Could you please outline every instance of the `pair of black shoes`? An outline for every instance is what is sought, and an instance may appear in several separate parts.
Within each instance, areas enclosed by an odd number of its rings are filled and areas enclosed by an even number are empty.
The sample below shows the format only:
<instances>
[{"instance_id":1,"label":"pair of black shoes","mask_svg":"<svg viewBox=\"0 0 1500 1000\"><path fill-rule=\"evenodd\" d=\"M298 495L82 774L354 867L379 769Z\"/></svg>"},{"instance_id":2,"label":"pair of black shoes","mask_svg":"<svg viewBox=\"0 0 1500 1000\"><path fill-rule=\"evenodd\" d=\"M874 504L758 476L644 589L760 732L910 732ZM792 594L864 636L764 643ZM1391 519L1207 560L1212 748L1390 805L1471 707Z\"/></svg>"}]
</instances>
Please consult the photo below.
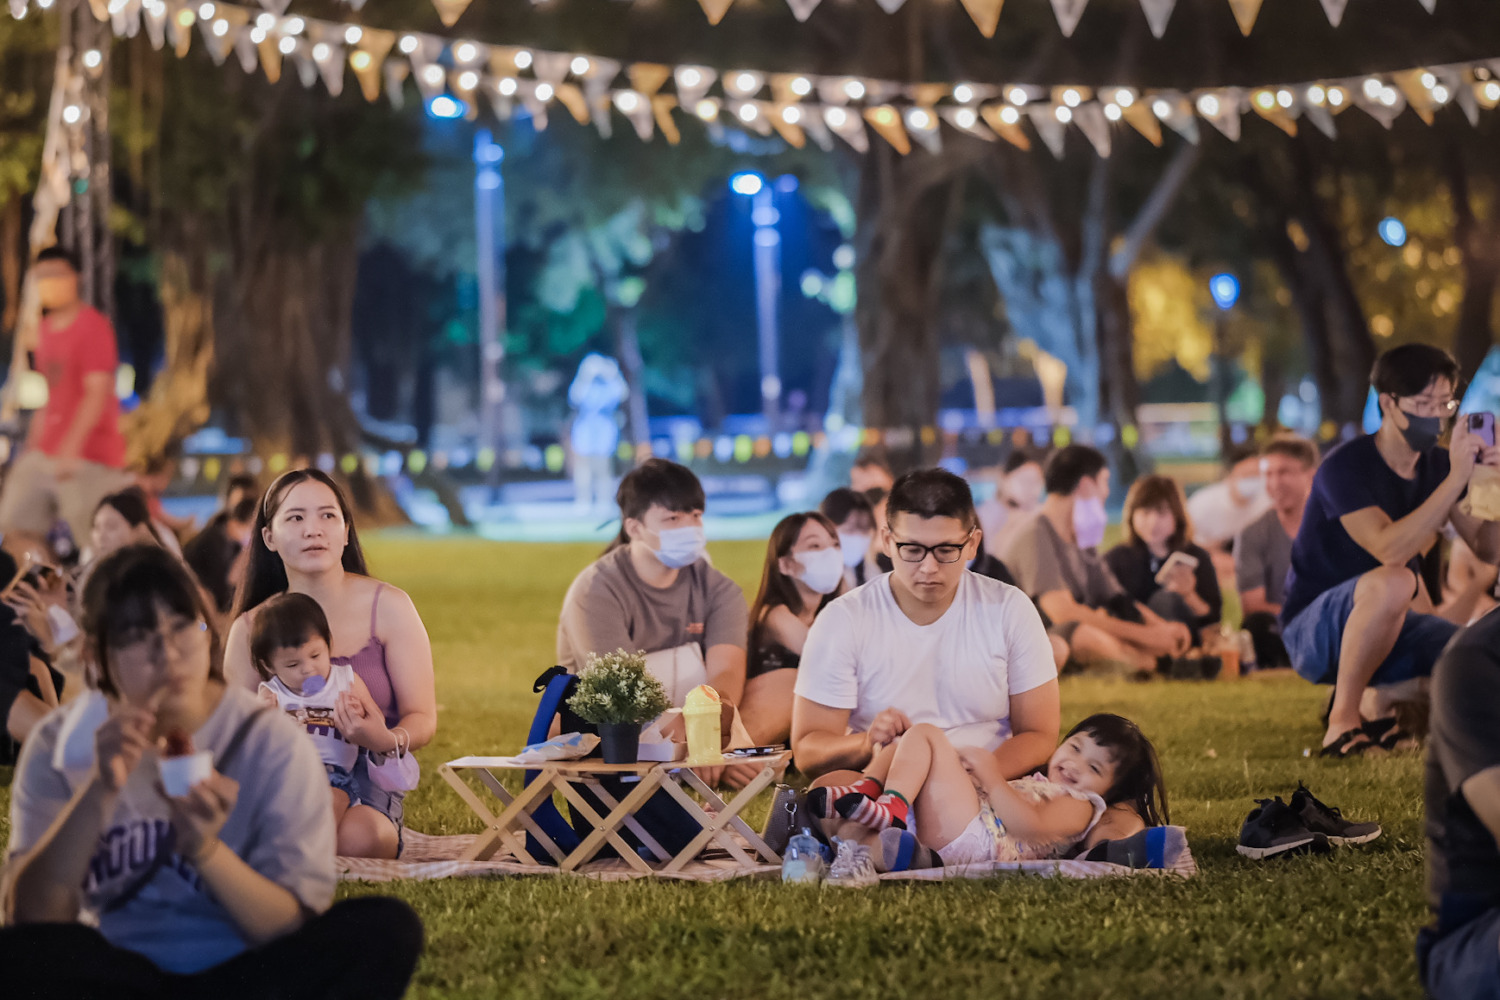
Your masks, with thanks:
<instances>
[{"instance_id":1,"label":"pair of black shoes","mask_svg":"<svg viewBox=\"0 0 1500 1000\"><path fill-rule=\"evenodd\" d=\"M1256 861L1287 854L1327 853L1335 846L1369 843L1381 835L1381 827L1375 822L1358 823L1344 819L1339 809L1324 805L1300 782L1288 805L1279 797L1257 800L1258 805L1249 815L1243 825L1237 852Z\"/></svg>"}]
</instances>

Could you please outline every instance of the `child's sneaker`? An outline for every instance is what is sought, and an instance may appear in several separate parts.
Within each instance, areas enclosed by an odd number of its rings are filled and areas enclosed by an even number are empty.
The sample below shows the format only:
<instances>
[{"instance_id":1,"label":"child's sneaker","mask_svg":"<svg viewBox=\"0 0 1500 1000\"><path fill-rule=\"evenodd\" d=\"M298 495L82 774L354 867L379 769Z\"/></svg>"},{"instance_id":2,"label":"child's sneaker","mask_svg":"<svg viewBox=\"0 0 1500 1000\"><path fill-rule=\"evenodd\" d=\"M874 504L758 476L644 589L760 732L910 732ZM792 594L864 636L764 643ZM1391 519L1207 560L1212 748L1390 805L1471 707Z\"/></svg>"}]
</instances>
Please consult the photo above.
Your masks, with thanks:
<instances>
[{"instance_id":1,"label":"child's sneaker","mask_svg":"<svg viewBox=\"0 0 1500 1000\"><path fill-rule=\"evenodd\" d=\"M1257 800L1258 806L1249 815L1243 825L1237 852L1249 858L1259 860L1290 853L1327 853L1331 848L1326 835L1308 829L1303 819L1277 797L1273 799Z\"/></svg>"},{"instance_id":2,"label":"child's sneaker","mask_svg":"<svg viewBox=\"0 0 1500 1000\"><path fill-rule=\"evenodd\" d=\"M878 875L869 848L850 840L838 839L837 844L837 854L825 881L826 885L844 888L868 888L878 884Z\"/></svg>"},{"instance_id":3,"label":"child's sneaker","mask_svg":"<svg viewBox=\"0 0 1500 1000\"><path fill-rule=\"evenodd\" d=\"M1299 786L1291 797L1290 810L1299 816L1308 830L1325 836L1330 844L1338 846L1368 843L1378 838L1382 832L1380 824L1372 822L1358 823L1345 820L1338 808L1328 806L1317 799L1300 781Z\"/></svg>"},{"instance_id":4,"label":"child's sneaker","mask_svg":"<svg viewBox=\"0 0 1500 1000\"><path fill-rule=\"evenodd\" d=\"M783 859L781 875L783 883L800 884L817 884L823 881L828 871L827 848L814 837L809 829L804 828L801 832L789 839Z\"/></svg>"}]
</instances>

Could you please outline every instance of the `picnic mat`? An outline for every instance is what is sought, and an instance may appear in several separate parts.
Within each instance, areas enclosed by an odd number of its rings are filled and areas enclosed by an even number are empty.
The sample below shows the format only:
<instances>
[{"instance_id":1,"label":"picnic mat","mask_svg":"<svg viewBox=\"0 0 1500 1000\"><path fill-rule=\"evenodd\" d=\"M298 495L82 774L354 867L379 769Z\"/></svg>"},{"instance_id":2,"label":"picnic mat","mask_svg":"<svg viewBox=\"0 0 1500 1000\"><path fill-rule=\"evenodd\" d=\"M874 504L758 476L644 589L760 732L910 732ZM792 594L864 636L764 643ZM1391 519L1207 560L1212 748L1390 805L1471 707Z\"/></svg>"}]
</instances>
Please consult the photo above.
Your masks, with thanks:
<instances>
[{"instance_id":1,"label":"picnic mat","mask_svg":"<svg viewBox=\"0 0 1500 1000\"><path fill-rule=\"evenodd\" d=\"M465 861L461 855L476 840L475 835L434 836L407 829L404 833L404 854L398 861L342 857L337 858L339 877L344 880L379 882L402 880L429 880L466 876L518 876L567 874L552 866L523 864L513 860ZM1180 832L1168 839L1160 868L1140 868L1100 861L1069 860L992 863L881 874L881 880L939 881L954 878L981 878L1010 872L1072 878L1094 878L1142 875L1192 877L1198 871L1185 837ZM740 866L725 851L710 852L675 873L656 873L653 877L700 882L718 882L743 877L769 878L779 876L779 866L766 864L747 869ZM621 881L647 877L618 858L589 862L573 874L604 881Z\"/></svg>"}]
</instances>

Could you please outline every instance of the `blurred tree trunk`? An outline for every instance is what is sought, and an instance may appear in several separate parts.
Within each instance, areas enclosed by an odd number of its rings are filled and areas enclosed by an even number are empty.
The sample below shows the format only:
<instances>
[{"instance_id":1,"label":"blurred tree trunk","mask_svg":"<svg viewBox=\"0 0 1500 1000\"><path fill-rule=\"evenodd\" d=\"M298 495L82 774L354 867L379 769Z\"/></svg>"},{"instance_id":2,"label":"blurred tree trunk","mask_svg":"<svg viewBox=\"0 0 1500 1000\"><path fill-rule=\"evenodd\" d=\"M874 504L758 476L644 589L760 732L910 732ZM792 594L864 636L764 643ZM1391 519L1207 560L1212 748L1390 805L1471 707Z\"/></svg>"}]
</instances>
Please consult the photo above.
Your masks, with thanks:
<instances>
[{"instance_id":1,"label":"blurred tree trunk","mask_svg":"<svg viewBox=\"0 0 1500 1000\"><path fill-rule=\"evenodd\" d=\"M934 426L939 402L939 355L934 310L942 247L952 212L953 189L958 176L973 160L972 143L954 140L941 155L915 150L904 157L883 141L873 137L871 150L864 155L860 176L856 236L858 301L854 312L864 370L862 406L865 425L880 430L894 470L899 472L928 462L935 437L924 444L923 429Z\"/></svg>"},{"instance_id":2,"label":"blurred tree trunk","mask_svg":"<svg viewBox=\"0 0 1500 1000\"><path fill-rule=\"evenodd\" d=\"M1481 221L1477 216L1472 195L1470 174L1457 141L1450 137L1446 145L1444 163L1447 183L1455 217L1454 244L1463 254L1464 290L1454 335L1454 351L1462 378L1472 378L1494 344L1493 309L1496 289L1500 279L1500 207L1492 203L1488 220Z\"/></svg>"},{"instance_id":3,"label":"blurred tree trunk","mask_svg":"<svg viewBox=\"0 0 1500 1000\"><path fill-rule=\"evenodd\" d=\"M0 295L4 301L3 314L0 314L0 333L8 333L13 330L18 318L21 286L22 222L22 198L18 195L12 195L0 209Z\"/></svg>"}]
</instances>

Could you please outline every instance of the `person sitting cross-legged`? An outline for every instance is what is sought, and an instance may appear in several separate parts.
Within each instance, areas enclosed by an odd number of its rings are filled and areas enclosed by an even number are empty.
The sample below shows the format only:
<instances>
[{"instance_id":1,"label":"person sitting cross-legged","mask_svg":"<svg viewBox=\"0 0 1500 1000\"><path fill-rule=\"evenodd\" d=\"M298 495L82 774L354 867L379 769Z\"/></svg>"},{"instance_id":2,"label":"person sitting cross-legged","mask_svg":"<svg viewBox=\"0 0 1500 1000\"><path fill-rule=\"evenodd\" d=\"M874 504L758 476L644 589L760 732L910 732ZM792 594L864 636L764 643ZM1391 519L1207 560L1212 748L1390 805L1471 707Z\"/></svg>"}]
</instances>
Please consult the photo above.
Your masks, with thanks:
<instances>
[{"instance_id":1,"label":"person sitting cross-legged","mask_svg":"<svg viewBox=\"0 0 1500 1000\"><path fill-rule=\"evenodd\" d=\"M792 721L792 745L798 769L824 783L854 782L880 749L919 723L937 726L954 746L976 747L994 757L997 769L1009 779L1029 774L1046 762L1056 743L1060 722L1059 694L1051 648L1037 610L1020 590L969 571L964 564L975 556L981 534L967 482L942 469L923 469L904 474L892 487L880 541L895 569L828 604L811 625L799 664Z\"/></svg>"},{"instance_id":2,"label":"person sitting cross-legged","mask_svg":"<svg viewBox=\"0 0 1500 1000\"><path fill-rule=\"evenodd\" d=\"M1309 440L1290 434L1273 437L1262 449L1263 479L1272 507L1240 532L1234 543L1235 574L1243 616L1243 626L1252 636L1256 663L1260 669L1290 666L1277 619L1285 599L1286 577L1290 567L1293 540L1301 524L1319 459L1317 446Z\"/></svg>"},{"instance_id":3,"label":"person sitting cross-legged","mask_svg":"<svg viewBox=\"0 0 1500 1000\"><path fill-rule=\"evenodd\" d=\"M1107 553L1105 561L1128 595L1166 620L1187 624L1197 643L1203 630L1218 626L1222 613L1222 598L1210 553L1190 541L1192 532L1179 485L1167 476L1150 475L1139 478L1130 488L1124 510L1125 540Z\"/></svg>"},{"instance_id":4,"label":"person sitting cross-legged","mask_svg":"<svg viewBox=\"0 0 1500 1000\"><path fill-rule=\"evenodd\" d=\"M1309 682L1336 685L1322 743L1325 756L1344 757L1403 742L1408 736L1388 720L1365 721L1359 709L1367 687L1394 685L1430 675L1437 658L1459 626L1436 615L1419 575L1420 559L1449 521L1481 561L1500 562L1500 523L1478 521L1459 506L1477 463L1500 467L1500 452L1470 433L1466 421L1457 421L1447 450L1436 444L1457 407L1458 366L1447 352L1431 346L1410 343L1385 352L1370 373L1383 420L1377 431L1334 448L1319 467L1294 545L1281 619L1283 638L1295 670Z\"/></svg>"},{"instance_id":5,"label":"person sitting cross-legged","mask_svg":"<svg viewBox=\"0 0 1500 1000\"><path fill-rule=\"evenodd\" d=\"M1167 621L1147 607L1131 599L1096 550L1103 538L1107 520L1104 503L1109 491L1110 474L1105 457L1094 448L1072 444L1054 453L1046 469L1047 496L1041 508L1019 527L1002 557L1019 583L1071 645L1073 659L1082 664L1125 664L1136 670L1153 670L1161 657L1178 657L1190 648L1192 637L1187 624Z\"/></svg>"}]
</instances>

